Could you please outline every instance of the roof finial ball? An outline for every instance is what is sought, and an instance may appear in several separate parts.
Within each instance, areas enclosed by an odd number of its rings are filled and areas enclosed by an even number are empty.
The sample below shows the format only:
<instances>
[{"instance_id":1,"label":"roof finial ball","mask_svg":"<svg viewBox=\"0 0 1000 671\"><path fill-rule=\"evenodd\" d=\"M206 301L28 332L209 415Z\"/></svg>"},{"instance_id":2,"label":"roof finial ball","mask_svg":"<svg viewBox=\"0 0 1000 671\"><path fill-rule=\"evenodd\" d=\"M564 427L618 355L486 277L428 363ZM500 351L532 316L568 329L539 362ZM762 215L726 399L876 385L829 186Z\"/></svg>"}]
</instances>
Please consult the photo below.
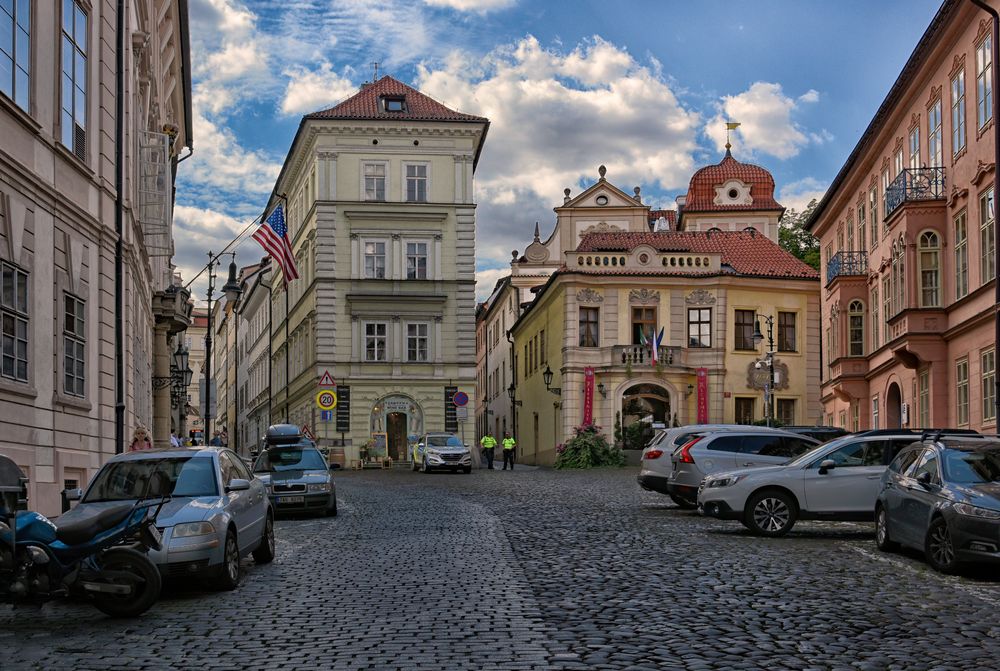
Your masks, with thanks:
<instances>
[{"instance_id":1,"label":"roof finial ball","mask_svg":"<svg viewBox=\"0 0 1000 671\"><path fill-rule=\"evenodd\" d=\"M730 157L733 155L731 154L730 131L736 130L741 124L738 122L726 121L726 142L725 146L726 150L726 156Z\"/></svg>"},{"instance_id":2,"label":"roof finial ball","mask_svg":"<svg viewBox=\"0 0 1000 671\"><path fill-rule=\"evenodd\" d=\"M602 181L606 180L605 179L606 174L607 170L605 166L604 165L600 165L598 170L600 179Z\"/></svg>"},{"instance_id":3,"label":"roof finial ball","mask_svg":"<svg viewBox=\"0 0 1000 671\"><path fill-rule=\"evenodd\" d=\"M635 186L633 190L634 192L634 200L641 203L641 196L640 194L641 190L640 186Z\"/></svg>"},{"instance_id":4,"label":"roof finial ball","mask_svg":"<svg viewBox=\"0 0 1000 671\"><path fill-rule=\"evenodd\" d=\"M512 250L512 262L517 262L518 258L518 250Z\"/></svg>"},{"instance_id":5,"label":"roof finial ball","mask_svg":"<svg viewBox=\"0 0 1000 671\"><path fill-rule=\"evenodd\" d=\"M565 188L564 191L564 203L568 203L571 199L570 197L571 189L569 188Z\"/></svg>"}]
</instances>

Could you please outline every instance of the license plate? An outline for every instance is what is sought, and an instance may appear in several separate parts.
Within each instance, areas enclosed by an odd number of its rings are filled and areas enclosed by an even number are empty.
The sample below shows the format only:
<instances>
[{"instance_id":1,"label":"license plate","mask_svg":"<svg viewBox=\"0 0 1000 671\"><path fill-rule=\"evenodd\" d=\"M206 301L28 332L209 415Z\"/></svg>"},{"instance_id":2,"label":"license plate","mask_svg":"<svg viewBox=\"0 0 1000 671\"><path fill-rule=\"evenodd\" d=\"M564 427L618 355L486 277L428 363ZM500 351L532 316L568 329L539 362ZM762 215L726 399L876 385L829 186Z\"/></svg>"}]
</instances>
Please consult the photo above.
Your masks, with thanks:
<instances>
[{"instance_id":1,"label":"license plate","mask_svg":"<svg viewBox=\"0 0 1000 671\"><path fill-rule=\"evenodd\" d=\"M304 503L304 496L287 496L278 498L278 503Z\"/></svg>"}]
</instances>

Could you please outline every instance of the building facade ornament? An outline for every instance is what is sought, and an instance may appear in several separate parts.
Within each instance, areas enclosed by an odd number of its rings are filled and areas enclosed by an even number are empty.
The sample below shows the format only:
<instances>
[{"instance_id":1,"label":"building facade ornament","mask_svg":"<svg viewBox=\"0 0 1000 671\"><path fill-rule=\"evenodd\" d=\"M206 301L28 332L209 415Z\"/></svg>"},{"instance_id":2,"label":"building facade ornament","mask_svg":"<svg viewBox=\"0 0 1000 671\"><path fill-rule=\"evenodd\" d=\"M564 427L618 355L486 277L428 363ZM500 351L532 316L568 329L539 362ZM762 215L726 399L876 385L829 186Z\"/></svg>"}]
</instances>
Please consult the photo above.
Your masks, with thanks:
<instances>
[{"instance_id":1,"label":"building facade ornament","mask_svg":"<svg viewBox=\"0 0 1000 671\"><path fill-rule=\"evenodd\" d=\"M685 299L686 303L690 305L713 305L717 302L715 296L710 292L704 289L697 289L688 294Z\"/></svg>"},{"instance_id":2,"label":"building facade ornament","mask_svg":"<svg viewBox=\"0 0 1000 671\"><path fill-rule=\"evenodd\" d=\"M747 367L747 386L752 389L761 390L765 390L770 381L770 372L768 369L766 358L761 358L749 363ZM785 363L775 358L773 362L775 381L774 389L777 391L788 389L789 385L788 382L789 378L788 367Z\"/></svg>"},{"instance_id":3,"label":"building facade ornament","mask_svg":"<svg viewBox=\"0 0 1000 671\"><path fill-rule=\"evenodd\" d=\"M580 303L600 303L604 300L603 295L591 288L583 288L577 294L577 301Z\"/></svg>"},{"instance_id":4,"label":"building facade ornament","mask_svg":"<svg viewBox=\"0 0 1000 671\"><path fill-rule=\"evenodd\" d=\"M659 291L655 291L644 288L640 289L632 289L629 294L629 303L647 304L660 303L660 295Z\"/></svg>"},{"instance_id":5,"label":"building facade ornament","mask_svg":"<svg viewBox=\"0 0 1000 671\"><path fill-rule=\"evenodd\" d=\"M618 232L623 231L618 227L610 225L603 221L596 224L592 225L581 231L581 235L586 235L595 233Z\"/></svg>"}]
</instances>

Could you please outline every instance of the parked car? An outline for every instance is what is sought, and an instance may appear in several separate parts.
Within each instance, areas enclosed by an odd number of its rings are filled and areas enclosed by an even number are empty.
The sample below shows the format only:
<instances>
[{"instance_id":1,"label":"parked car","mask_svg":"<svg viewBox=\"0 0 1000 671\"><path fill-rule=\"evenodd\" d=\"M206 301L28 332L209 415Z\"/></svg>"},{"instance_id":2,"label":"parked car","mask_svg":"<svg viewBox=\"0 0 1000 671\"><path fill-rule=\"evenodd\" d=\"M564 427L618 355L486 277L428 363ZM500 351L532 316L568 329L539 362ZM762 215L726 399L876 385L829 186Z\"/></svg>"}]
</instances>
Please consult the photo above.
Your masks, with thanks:
<instances>
[{"instance_id":1,"label":"parked car","mask_svg":"<svg viewBox=\"0 0 1000 671\"><path fill-rule=\"evenodd\" d=\"M58 519L61 525L91 517L98 511L146 498L169 496L171 500L163 506L156 523L163 536L162 550L150 550L149 556L165 577L207 577L220 589L231 590L238 585L241 558L251 553L258 564L273 561L275 546L272 508L262 483L253 476L239 457L228 449L219 447L199 447L136 451L115 456L105 464L93 479L82 498L80 489L69 492L68 498L81 501Z\"/></svg>"},{"instance_id":2,"label":"parked car","mask_svg":"<svg viewBox=\"0 0 1000 671\"><path fill-rule=\"evenodd\" d=\"M1000 563L1000 439L950 435L933 437L913 445L900 453L884 473L874 511L876 523L876 544L882 551L892 551L902 545L923 551L928 563L939 572L952 573L964 562Z\"/></svg>"},{"instance_id":3,"label":"parked car","mask_svg":"<svg viewBox=\"0 0 1000 671\"><path fill-rule=\"evenodd\" d=\"M471 451L459 438L452 434L441 432L425 433L413 447L411 463L413 469L428 473L434 470L449 469L455 471L461 470L465 473L471 473L472 467L472 458Z\"/></svg>"},{"instance_id":4,"label":"parked car","mask_svg":"<svg viewBox=\"0 0 1000 671\"><path fill-rule=\"evenodd\" d=\"M675 504L683 508L691 509L696 508L694 498L686 498L675 493L671 494L667 489L668 478L672 470L671 456L692 438L712 432L733 431L744 431L749 427L739 424L696 424L660 430L643 450L637 482L643 489L668 495Z\"/></svg>"},{"instance_id":5,"label":"parked car","mask_svg":"<svg viewBox=\"0 0 1000 671\"><path fill-rule=\"evenodd\" d=\"M714 432L694 436L671 455L671 471L668 477L667 488L669 493L687 501L692 508L697 507L699 486L707 475L742 468L752 469L783 464L819 445L818 440L772 428L745 426L741 430Z\"/></svg>"},{"instance_id":6,"label":"parked car","mask_svg":"<svg viewBox=\"0 0 1000 671\"><path fill-rule=\"evenodd\" d=\"M855 520L868 521L873 519L872 511L879 491L879 481L887 466L903 448L913 443L914 438L909 432L897 430L896 434L850 435L828 442L782 466L762 469L739 469L716 473L706 478L698 493L698 504L704 514L721 519L738 520L755 534L767 536L781 536L788 533L799 519Z\"/></svg>"},{"instance_id":7,"label":"parked car","mask_svg":"<svg viewBox=\"0 0 1000 671\"><path fill-rule=\"evenodd\" d=\"M265 438L265 446L254 465L253 472L264 484L273 506L277 512L312 512L333 516L337 515L336 489L330 466L314 443L299 432L297 427L290 425L277 425L269 428Z\"/></svg>"},{"instance_id":8,"label":"parked car","mask_svg":"<svg viewBox=\"0 0 1000 671\"><path fill-rule=\"evenodd\" d=\"M845 429L839 427L827 426L783 426L783 430L807 436L823 442L829 441L849 434L849 432Z\"/></svg>"}]
</instances>

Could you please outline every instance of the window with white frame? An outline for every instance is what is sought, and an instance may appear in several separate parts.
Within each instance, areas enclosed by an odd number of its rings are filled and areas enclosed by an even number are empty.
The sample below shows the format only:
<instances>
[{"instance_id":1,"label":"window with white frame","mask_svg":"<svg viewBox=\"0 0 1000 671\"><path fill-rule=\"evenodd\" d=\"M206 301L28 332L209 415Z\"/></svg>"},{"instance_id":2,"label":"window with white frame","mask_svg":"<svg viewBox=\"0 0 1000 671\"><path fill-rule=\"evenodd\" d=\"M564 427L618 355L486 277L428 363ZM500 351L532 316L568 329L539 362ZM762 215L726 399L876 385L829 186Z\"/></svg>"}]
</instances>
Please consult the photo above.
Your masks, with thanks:
<instances>
[{"instance_id":1,"label":"window with white frame","mask_svg":"<svg viewBox=\"0 0 1000 671\"><path fill-rule=\"evenodd\" d=\"M427 202L428 198L428 164L405 164L405 172L406 202Z\"/></svg>"},{"instance_id":2,"label":"window with white frame","mask_svg":"<svg viewBox=\"0 0 1000 671\"><path fill-rule=\"evenodd\" d=\"M921 292L921 307L940 307L940 239L935 231L925 231L920 236L918 244L918 251Z\"/></svg>"},{"instance_id":3,"label":"window with white frame","mask_svg":"<svg viewBox=\"0 0 1000 671\"><path fill-rule=\"evenodd\" d=\"M956 362L956 424L962 426L969 424L969 360L966 358Z\"/></svg>"},{"instance_id":4,"label":"window with white frame","mask_svg":"<svg viewBox=\"0 0 1000 671\"><path fill-rule=\"evenodd\" d=\"M953 157L966 147L966 123L965 72L963 68L955 74L951 81L952 136L953 143L952 148Z\"/></svg>"},{"instance_id":5,"label":"window with white frame","mask_svg":"<svg viewBox=\"0 0 1000 671\"><path fill-rule=\"evenodd\" d=\"M28 329L29 311L27 273L9 263L2 263L2 285L0 293L0 347L0 373L3 377L23 382L28 380Z\"/></svg>"},{"instance_id":6,"label":"window with white frame","mask_svg":"<svg viewBox=\"0 0 1000 671\"><path fill-rule=\"evenodd\" d=\"M992 118L992 36L988 35L976 47L977 98L977 116L978 128L983 128Z\"/></svg>"},{"instance_id":7,"label":"window with white frame","mask_svg":"<svg viewBox=\"0 0 1000 671\"><path fill-rule=\"evenodd\" d=\"M369 322L365 324L365 361L376 362L387 361L387 324L384 322Z\"/></svg>"},{"instance_id":8,"label":"window with white frame","mask_svg":"<svg viewBox=\"0 0 1000 671\"><path fill-rule=\"evenodd\" d=\"M883 205L882 216L883 220L882 233L883 238L888 232L888 225L886 221L886 218L888 214L888 204L886 197L890 181L890 174L888 168L882 172L882 187Z\"/></svg>"},{"instance_id":9,"label":"window with white frame","mask_svg":"<svg viewBox=\"0 0 1000 671\"><path fill-rule=\"evenodd\" d=\"M872 350L878 349L880 345L880 334L881 334L879 322L879 290L877 286L874 286L871 291L871 299L870 303L871 311L871 346Z\"/></svg>"},{"instance_id":10,"label":"window with white frame","mask_svg":"<svg viewBox=\"0 0 1000 671\"><path fill-rule=\"evenodd\" d=\"M909 168L915 170L920 168L920 131L919 126L915 126L909 133Z\"/></svg>"},{"instance_id":11,"label":"window with white frame","mask_svg":"<svg viewBox=\"0 0 1000 671\"><path fill-rule=\"evenodd\" d=\"M848 312L849 321L848 328L848 355L854 357L864 356L864 305L860 300L854 300L849 303Z\"/></svg>"},{"instance_id":12,"label":"window with white frame","mask_svg":"<svg viewBox=\"0 0 1000 671\"><path fill-rule=\"evenodd\" d=\"M992 423L996 421L996 415L995 396L996 372L995 349L989 349L981 353L981 373L982 413L983 423Z\"/></svg>"},{"instance_id":13,"label":"window with white frame","mask_svg":"<svg viewBox=\"0 0 1000 671\"><path fill-rule=\"evenodd\" d=\"M966 210L962 210L954 219L955 236L954 241L955 273L956 277L955 288L956 300L961 298L968 294L969 290L968 265L968 243L967 214Z\"/></svg>"},{"instance_id":14,"label":"window with white frame","mask_svg":"<svg viewBox=\"0 0 1000 671\"><path fill-rule=\"evenodd\" d=\"M883 307L883 330L882 339L887 344L891 338L891 334L889 320L893 315L892 308L892 297L893 293L892 282L892 272L885 275L882 279Z\"/></svg>"},{"instance_id":15,"label":"window with white frame","mask_svg":"<svg viewBox=\"0 0 1000 671\"><path fill-rule=\"evenodd\" d=\"M872 424L871 428L874 430L880 429L879 422L879 398L877 394L872 397L871 402Z\"/></svg>"},{"instance_id":16,"label":"window with white frame","mask_svg":"<svg viewBox=\"0 0 1000 671\"><path fill-rule=\"evenodd\" d=\"M85 350L86 346L85 327L85 302L74 296L67 294L64 297L64 390L66 394L81 397L85 396Z\"/></svg>"},{"instance_id":17,"label":"window with white frame","mask_svg":"<svg viewBox=\"0 0 1000 671\"><path fill-rule=\"evenodd\" d=\"M878 233L878 227L877 223L878 219L878 211L877 206L878 200L877 191L877 187L872 187L869 193L869 206L868 210L871 222L871 248L875 248L877 246L879 238Z\"/></svg>"},{"instance_id":18,"label":"window with white frame","mask_svg":"<svg viewBox=\"0 0 1000 671\"><path fill-rule=\"evenodd\" d=\"M849 215L845 225L846 239L846 247L847 251L855 251L854 240L854 228L852 220Z\"/></svg>"},{"instance_id":19,"label":"window with white frame","mask_svg":"<svg viewBox=\"0 0 1000 671\"><path fill-rule=\"evenodd\" d=\"M994 195L992 186L981 195L979 200L980 226L980 249L981 253L980 266L980 278L981 284L985 284L993 279L996 273L995 260L995 239L994 234L995 218Z\"/></svg>"},{"instance_id":20,"label":"window with white frame","mask_svg":"<svg viewBox=\"0 0 1000 671\"><path fill-rule=\"evenodd\" d=\"M408 242L406 245L406 257L407 279L427 279L428 247L427 243L423 242Z\"/></svg>"},{"instance_id":21,"label":"window with white frame","mask_svg":"<svg viewBox=\"0 0 1000 671\"><path fill-rule=\"evenodd\" d=\"M867 234L866 225L865 206L863 202L857 206L857 234L858 250L863 251L867 250Z\"/></svg>"},{"instance_id":22,"label":"window with white frame","mask_svg":"<svg viewBox=\"0 0 1000 671\"><path fill-rule=\"evenodd\" d=\"M918 419L920 427L927 427L931 425L930 418L930 404L929 369L925 368L918 372Z\"/></svg>"},{"instance_id":23,"label":"window with white frame","mask_svg":"<svg viewBox=\"0 0 1000 671\"><path fill-rule=\"evenodd\" d=\"M364 192L366 201L386 201L386 163L363 163L364 183Z\"/></svg>"},{"instance_id":24,"label":"window with white frame","mask_svg":"<svg viewBox=\"0 0 1000 671\"><path fill-rule=\"evenodd\" d=\"M61 120L61 142L79 158L86 160L87 65L88 20L86 11L76 0L63 0L62 31Z\"/></svg>"},{"instance_id":25,"label":"window with white frame","mask_svg":"<svg viewBox=\"0 0 1000 671\"><path fill-rule=\"evenodd\" d=\"M928 110L928 158L930 167L942 167L942 144L941 99L936 99Z\"/></svg>"},{"instance_id":26,"label":"window with white frame","mask_svg":"<svg viewBox=\"0 0 1000 671\"><path fill-rule=\"evenodd\" d=\"M31 3L23 0L16 2L0 2L0 91L12 100L24 110L30 112L31 32Z\"/></svg>"},{"instance_id":27,"label":"window with white frame","mask_svg":"<svg viewBox=\"0 0 1000 671\"><path fill-rule=\"evenodd\" d=\"M369 240L364 242L364 277L367 279L386 279L386 243L382 241Z\"/></svg>"},{"instance_id":28,"label":"window with white frame","mask_svg":"<svg viewBox=\"0 0 1000 671\"><path fill-rule=\"evenodd\" d=\"M412 362L424 362L428 361L428 324L424 323L412 323L407 325L407 361Z\"/></svg>"}]
</instances>

